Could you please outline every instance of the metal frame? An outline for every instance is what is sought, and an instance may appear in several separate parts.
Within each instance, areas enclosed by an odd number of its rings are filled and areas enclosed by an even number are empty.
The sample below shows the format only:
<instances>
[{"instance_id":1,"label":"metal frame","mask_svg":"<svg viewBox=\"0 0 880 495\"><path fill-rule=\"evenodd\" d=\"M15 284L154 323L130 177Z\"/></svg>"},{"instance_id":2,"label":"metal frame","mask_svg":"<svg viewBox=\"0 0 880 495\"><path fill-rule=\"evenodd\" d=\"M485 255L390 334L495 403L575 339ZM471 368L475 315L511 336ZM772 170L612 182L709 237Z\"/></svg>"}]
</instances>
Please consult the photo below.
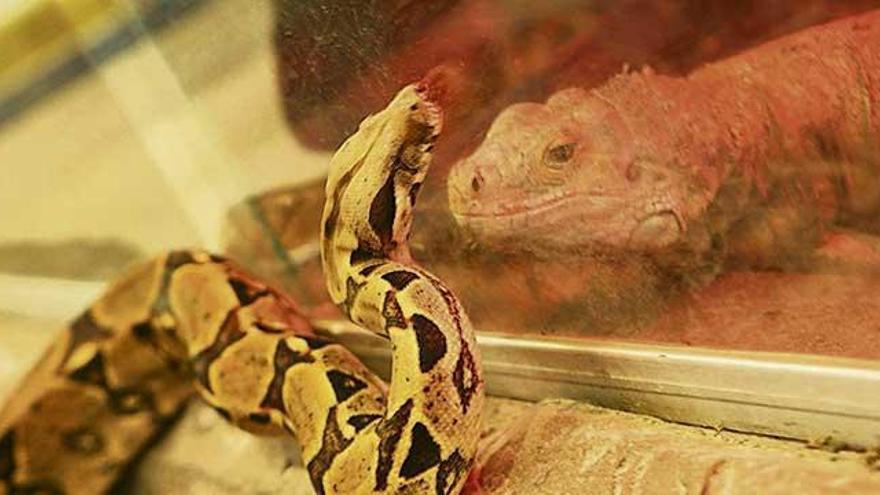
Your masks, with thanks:
<instances>
[{"instance_id":1,"label":"metal frame","mask_svg":"<svg viewBox=\"0 0 880 495\"><path fill-rule=\"evenodd\" d=\"M577 339L554 339L480 334L478 338L483 357L488 393L497 396L528 400L563 398L585 401L606 407L646 414L681 423L823 443L833 446L863 449L880 447L880 363L861 360L777 353L719 351L693 348ZM370 335L350 324L324 321L324 326L372 367L387 377L390 363L390 351L381 338Z\"/></svg>"}]
</instances>

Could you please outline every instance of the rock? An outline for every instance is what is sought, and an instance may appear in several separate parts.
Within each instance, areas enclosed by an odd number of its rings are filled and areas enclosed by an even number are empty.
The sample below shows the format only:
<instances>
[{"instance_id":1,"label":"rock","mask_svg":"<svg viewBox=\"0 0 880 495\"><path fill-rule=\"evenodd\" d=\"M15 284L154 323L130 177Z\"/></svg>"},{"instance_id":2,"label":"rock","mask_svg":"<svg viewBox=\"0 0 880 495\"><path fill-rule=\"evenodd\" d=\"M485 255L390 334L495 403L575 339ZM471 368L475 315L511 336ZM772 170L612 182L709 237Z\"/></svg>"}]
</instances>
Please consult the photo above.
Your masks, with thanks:
<instances>
[{"instance_id":1,"label":"rock","mask_svg":"<svg viewBox=\"0 0 880 495\"><path fill-rule=\"evenodd\" d=\"M291 439L258 437L242 431L229 424L213 410L201 403L191 405L178 424L147 455L122 485L120 492L135 495L185 494L236 495L240 494L307 495L314 494L307 471L302 467L297 446Z\"/></svg>"},{"instance_id":2,"label":"rock","mask_svg":"<svg viewBox=\"0 0 880 495\"><path fill-rule=\"evenodd\" d=\"M488 403L483 450L466 495L522 494L629 493L660 494L790 494L854 495L880 493L880 472L869 467L864 454L810 450L800 443L683 426L640 415L619 412L572 401L552 400L536 404L493 398ZM147 455L128 484L135 495L259 493L299 495L312 493L307 473L302 467L294 443L286 439L259 438L235 429L208 408L197 403L163 441Z\"/></svg>"},{"instance_id":3,"label":"rock","mask_svg":"<svg viewBox=\"0 0 880 495\"><path fill-rule=\"evenodd\" d=\"M852 453L835 455L806 449L803 444L682 426L643 416L619 412L570 401L548 401L531 407L512 424L495 430L487 439L480 457L480 467L472 479L476 485L470 493L491 494L560 494L565 493L722 494L869 494L880 493L880 472L869 469L864 456Z\"/></svg>"}]
</instances>

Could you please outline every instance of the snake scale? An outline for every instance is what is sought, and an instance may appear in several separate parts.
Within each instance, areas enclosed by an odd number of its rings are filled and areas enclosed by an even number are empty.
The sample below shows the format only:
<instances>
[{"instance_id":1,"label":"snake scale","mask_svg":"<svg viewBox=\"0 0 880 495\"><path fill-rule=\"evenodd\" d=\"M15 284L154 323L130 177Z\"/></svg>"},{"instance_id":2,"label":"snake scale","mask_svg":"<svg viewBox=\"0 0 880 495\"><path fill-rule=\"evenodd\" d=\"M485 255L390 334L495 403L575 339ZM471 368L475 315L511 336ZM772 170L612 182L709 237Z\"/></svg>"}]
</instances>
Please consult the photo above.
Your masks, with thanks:
<instances>
[{"instance_id":1,"label":"snake scale","mask_svg":"<svg viewBox=\"0 0 880 495\"><path fill-rule=\"evenodd\" d=\"M406 86L381 113L368 117L332 158L322 228L322 257L330 296L352 321L391 340L393 365L391 382L387 386L344 347L316 334L311 323L290 299L222 257L199 251L172 251L130 271L72 323L31 372L0 414L0 494L92 494L110 491L123 472L192 395L193 385L203 400L236 425L250 432L293 435L301 447L303 460L317 494L454 494L460 492L475 457L484 399L480 360L472 328L459 300L441 281L412 262L407 245L413 208L441 123L440 111L428 96L429 88L424 84Z\"/></svg>"}]
</instances>

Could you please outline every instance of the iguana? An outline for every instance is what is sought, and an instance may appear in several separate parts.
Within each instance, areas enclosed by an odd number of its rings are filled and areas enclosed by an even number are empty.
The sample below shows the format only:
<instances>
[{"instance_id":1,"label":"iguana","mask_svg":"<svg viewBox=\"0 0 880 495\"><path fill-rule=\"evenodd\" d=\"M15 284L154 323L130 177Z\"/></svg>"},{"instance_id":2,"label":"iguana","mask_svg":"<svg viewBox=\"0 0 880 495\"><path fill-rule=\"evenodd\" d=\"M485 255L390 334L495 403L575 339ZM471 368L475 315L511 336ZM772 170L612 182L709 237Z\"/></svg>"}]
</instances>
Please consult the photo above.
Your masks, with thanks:
<instances>
[{"instance_id":1,"label":"iguana","mask_svg":"<svg viewBox=\"0 0 880 495\"><path fill-rule=\"evenodd\" d=\"M880 191L880 10L800 31L679 77L656 74L649 69L619 74L593 90L574 88L557 92L545 104L519 103L499 114L477 151L454 165L448 179L449 206L456 220L484 245L548 254L594 246L640 252L717 251L757 265L774 266L798 258L821 243L833 224L877 229Z\"/></svg>"}]
</instances>

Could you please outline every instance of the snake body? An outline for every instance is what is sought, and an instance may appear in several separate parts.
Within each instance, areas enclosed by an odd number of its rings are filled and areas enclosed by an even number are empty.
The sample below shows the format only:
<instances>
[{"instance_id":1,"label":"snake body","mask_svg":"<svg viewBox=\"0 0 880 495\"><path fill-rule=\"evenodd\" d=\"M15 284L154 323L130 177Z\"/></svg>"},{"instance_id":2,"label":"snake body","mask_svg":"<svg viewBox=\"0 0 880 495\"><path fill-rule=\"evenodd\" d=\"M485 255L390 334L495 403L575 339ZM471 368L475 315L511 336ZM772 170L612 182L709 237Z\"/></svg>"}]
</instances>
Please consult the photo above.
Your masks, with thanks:
<instances>
[{"instance_id":1,"label":"snake body","mask_svg":"<svg viewBox=\"0 0 880 495\"><path fill-rule=\"evenodd\" d=\"M381 112L367 119L333 158L327 185L328 198L322 223L322 255L330 296L355 323L391 339L393 364L391 384L387 386L343 346L316 335L310 322L291 300L222 257L202 251L173 251L131 270L67 328L0 413L0 494L94 494L108 491L130 463L181 408L195 389L203 400L236 425L256 433L293 435L301 446L302 456L317 494L454 494L460 491L475 456L483 403L483 384L473 331L457 297L436 278L413 263L407 248L412 210L441 123L438 109L426 98L424 87L408 86Z\"/></svg>"}]
</instances>

